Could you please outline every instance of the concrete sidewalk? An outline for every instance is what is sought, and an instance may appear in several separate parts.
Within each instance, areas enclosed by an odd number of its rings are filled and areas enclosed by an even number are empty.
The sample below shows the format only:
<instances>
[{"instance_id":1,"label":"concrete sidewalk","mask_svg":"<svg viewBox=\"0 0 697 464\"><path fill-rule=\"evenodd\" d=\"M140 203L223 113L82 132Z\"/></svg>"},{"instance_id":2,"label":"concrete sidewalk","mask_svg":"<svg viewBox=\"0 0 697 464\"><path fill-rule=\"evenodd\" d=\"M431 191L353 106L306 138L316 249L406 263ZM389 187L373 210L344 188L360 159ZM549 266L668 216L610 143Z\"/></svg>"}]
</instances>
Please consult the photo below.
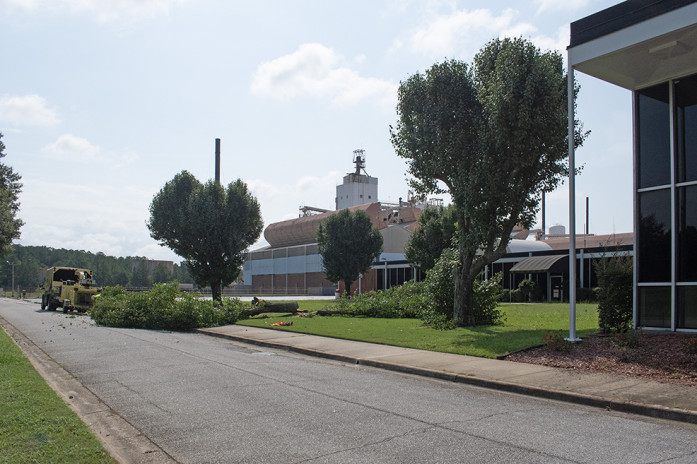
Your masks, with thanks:
<instances>
[{"instance_id":1,"label":"concrete sidewalk","mask_svg":"<svg viewBox=\"0 0 697 464\"><path fill-rule=\"evenodd\" d=\"M697 424L697 388L671 384L664 384L650 380L607 374L580 373L557 368L499 360L405 348L302 334L287 331L231 325L222 327L199 329L199 333L275 348L357 364L435 378L516 393L611 409L619 411Z\"/></svg>"}]
</instances>

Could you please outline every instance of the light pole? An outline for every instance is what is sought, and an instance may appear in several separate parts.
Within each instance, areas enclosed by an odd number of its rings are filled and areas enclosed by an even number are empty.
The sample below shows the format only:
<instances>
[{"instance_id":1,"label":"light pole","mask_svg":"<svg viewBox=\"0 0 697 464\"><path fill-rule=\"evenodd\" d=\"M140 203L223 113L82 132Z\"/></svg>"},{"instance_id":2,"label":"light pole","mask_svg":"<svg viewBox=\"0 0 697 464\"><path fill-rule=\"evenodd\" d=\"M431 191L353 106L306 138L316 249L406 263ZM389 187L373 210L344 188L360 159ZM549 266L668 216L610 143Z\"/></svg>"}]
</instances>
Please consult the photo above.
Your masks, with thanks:
<instances>
[{"instance_id":1,"label":"light pole","mask_svg":"<svg viewBox=\"0 0 697 464\"><path fill-rule=\"evenodd\" d=\"M10 263L9 261L5 261L12 266L12 288L11 293L12 291L12 297L14 297L14 269L15 263Z\"/></svg>"}]
</instances>

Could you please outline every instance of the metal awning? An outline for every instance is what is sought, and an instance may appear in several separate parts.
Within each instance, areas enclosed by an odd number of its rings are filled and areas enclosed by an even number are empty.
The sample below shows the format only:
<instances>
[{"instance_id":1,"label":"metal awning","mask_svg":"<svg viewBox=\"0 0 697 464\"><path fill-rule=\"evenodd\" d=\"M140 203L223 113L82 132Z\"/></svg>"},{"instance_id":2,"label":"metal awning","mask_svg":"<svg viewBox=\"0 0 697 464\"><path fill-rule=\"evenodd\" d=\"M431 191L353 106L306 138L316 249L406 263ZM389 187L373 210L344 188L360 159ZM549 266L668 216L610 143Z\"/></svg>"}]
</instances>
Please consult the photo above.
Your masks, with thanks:
<instances>
[{"instance_id":1,"label":"metal awning","mask_svg":"<svg viewBox=\"0 0 697 464\"><path fill-rule=\"evenodd\" d=\"M544 273L548 272L556 274L562 274L566 271L568 271L568 255L553 255L549 256L540 256L530 257L523 260L514 265L510 270L511 273Z\"/></svg>"}]
</instances>

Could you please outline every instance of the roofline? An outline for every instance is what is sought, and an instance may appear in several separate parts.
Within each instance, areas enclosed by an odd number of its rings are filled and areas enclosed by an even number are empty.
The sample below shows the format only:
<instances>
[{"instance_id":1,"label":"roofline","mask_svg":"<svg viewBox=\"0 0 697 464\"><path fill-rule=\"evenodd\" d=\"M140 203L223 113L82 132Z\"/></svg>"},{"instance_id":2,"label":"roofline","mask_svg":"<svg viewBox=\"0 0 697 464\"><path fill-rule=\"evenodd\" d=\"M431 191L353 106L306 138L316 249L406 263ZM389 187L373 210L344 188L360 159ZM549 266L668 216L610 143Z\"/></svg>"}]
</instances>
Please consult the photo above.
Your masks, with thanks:
<instances>
[{"instance_id":1,"label":"roofline","mask_svg":"<svg viewBox=\"0 0 697 464\"><path fill-rule=\"evenodd\" d=\"M680 8L697 2L697 0L628 0L571 23L570 28L570 48L583 44L618 31Z\"/></svg>"}]
</instances>

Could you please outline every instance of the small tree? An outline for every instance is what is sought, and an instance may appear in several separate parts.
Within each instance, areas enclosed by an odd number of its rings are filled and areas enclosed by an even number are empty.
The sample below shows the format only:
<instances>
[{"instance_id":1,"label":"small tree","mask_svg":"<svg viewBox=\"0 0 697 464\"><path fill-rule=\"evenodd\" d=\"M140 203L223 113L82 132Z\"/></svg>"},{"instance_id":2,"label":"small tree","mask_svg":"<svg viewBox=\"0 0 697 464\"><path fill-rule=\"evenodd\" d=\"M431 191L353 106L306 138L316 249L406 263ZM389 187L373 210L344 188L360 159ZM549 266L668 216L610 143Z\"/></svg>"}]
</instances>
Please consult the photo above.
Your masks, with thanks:
<instances>
[{"instance_id":1,"label":"small tree","mask_svg":"<svg viewBox=\"0 0 697 464\"><path fill-rule=\"evenodd\" d=\"M20 229L23 224L21 220L16 217L19 210L19 203L18 199L22 185L19 181L21 180L21 176L14 172L12 168L0 162L0 257L3 257L8 251L13 240L20 237ZM2 141L3 134L0 132L0 160L7 155L4 152L5 146Z\"/></svg>"},{"instance_id":2,"label":"small tree","mask_svg":"<svg viewBox=\"0 0 697 464\"><path fill-rule=\"evenodd\" d=\"M191 274L198 286L211 286L213 299L222 302L222 288L237 279L244 260L244 251L259 238L263 226L258 201L247 191L247 185L239 179L224 188L212 181L202 184L190 173L183 171L166 184L154 198L150 206L150 218L148 225L152 237L184 258Z\"/></svg>"},{"instance_id":3,"label":"small tree","mask_svg":"<svg viewBox=\"0 0 697 464\"><path fill-rule=\"evenodd\" d=\"M456 224L457 220L454 207L450 205L444 208L428 208L424 210L419 219L419 228L411 234L405 248L405 258L423 271L428 271L433 267L445 249L451 247L457 228Z\"/></svg>"},{"instance_id":4,"label":"small tree","mask_svg":"<svg viewBox=\"0 0 697 464\"><path fill-rule=\"evenodd\" d=\"M370 218L365 212L359 210L353 213L346 209L330 216L321 223L318 232L318 245L327 279L334 281L344 281L346 292L350 295L351 284L358 278L360 273L367 272L382 251L383 239L379 231L373 228Z\"/></svg>"}]
</instances>

